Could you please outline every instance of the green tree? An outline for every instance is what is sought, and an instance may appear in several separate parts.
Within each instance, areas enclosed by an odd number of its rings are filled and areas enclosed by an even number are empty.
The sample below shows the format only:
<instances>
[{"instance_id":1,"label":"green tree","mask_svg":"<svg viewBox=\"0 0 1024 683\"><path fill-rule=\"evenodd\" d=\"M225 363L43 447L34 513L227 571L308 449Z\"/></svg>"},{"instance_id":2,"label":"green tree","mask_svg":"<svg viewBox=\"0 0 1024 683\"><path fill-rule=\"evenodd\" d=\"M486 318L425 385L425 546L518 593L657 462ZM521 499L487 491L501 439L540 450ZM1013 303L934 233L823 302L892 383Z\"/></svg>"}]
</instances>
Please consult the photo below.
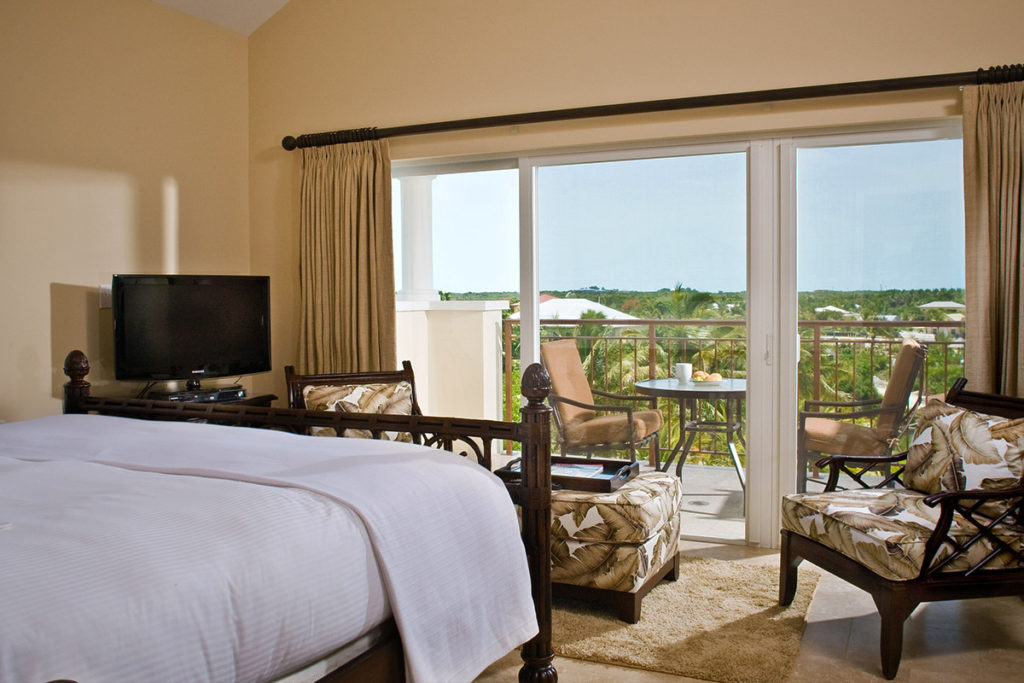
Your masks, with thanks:
<instances>
[{"instance_id":1,"label":"green tree","mask_svg":"<svg viewBox=\"0 0 1024 683\"><path fill-rule=\"evenodd\" d=\"M577 345L582 359L589 356L597 340L598 339L605 336L612 328L610 326L601 324L589 324L583 323L577 325L573 330L571 335L577 339ZM602 312L591 310L586 310L581 313L580 320L602 320L606 319L606 315Z\"/></svg>"},{"instance_id":2,"label":"green tree","mask_svg":"<svg viewBox=\"0 0 1024 683\"><path fill-rule=\"evenodd\" d=\"M714 302L714 298L710 293L698 291L683 287L682 283L677 283L672 291L669 314L676 319L685 319L694 318L707 311Z\"/></svg>"}]
</instances>

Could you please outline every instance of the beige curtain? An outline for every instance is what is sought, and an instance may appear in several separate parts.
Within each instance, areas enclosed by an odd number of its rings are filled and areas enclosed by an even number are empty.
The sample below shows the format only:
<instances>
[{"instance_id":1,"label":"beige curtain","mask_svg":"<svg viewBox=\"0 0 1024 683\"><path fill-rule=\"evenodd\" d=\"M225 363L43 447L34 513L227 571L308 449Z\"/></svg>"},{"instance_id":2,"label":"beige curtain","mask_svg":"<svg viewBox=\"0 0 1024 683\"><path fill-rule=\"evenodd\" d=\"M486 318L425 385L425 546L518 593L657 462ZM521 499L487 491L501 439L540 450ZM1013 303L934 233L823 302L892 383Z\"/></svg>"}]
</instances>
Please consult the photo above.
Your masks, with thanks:
<instances>
[{"instance_id":1,"label":"beige curtain","mask_svg":"<svg viewBox=\"0 0 1024 683\"><path fill-rule=\"evenodd\" d=\"M395 331L395 293L391 217L391 177L388 140L371 140L302 149L300 267L301 318L299 362L305 373L313 373L391 370L396 368Z\"/></svg>"},{"instance_id":2,"label":"beige curtain","mask_svg":"<svg viewBox=\"0 0 1024 683\"><path fill-rule=\"evenodd\" d=\"M1021 197L1024 166L1022 131L1024 124L1024 82L967 86L963 93L966 237L966 373L969 389L1018 396L1024 391L1024 342L1020 333L1023 302L1021 289L1022 213Z\"/></svg>"}]
</instances>

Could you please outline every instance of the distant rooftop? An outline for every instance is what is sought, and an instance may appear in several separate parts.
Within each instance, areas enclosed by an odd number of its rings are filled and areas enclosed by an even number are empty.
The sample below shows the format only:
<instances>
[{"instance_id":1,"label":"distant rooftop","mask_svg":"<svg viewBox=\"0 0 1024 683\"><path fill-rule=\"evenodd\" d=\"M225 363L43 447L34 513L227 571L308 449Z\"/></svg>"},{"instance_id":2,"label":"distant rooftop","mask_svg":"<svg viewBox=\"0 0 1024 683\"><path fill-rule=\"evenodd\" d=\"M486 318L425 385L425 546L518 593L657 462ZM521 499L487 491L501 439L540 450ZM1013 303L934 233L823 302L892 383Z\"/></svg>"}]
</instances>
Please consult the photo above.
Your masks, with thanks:
<instances>
[{"instance_id":1,"label":"distant rooftop","mask_svg":"<svg viewBox=\"0 0 1024 683\"><path fill-rule=\"evenodd\" d=\"M836 306L828 305L829 306L818 307L813 310L817 313L828 312L836 313L849 318L861 319L862 317L860 313L847 311Z\"/></svg>"},{"instance_id":2,"label":"distant rooftop","mask_svg":"<svg viewBox=\"0 0 1024 683\"><path fill-rule=\"evenodd\" d=\"M965 305L961 303L950 301L935 301L920 305L919 308L924 309L964 309Z\"/></svg>"},{"instance_id":3,"label":"distant rooftop","mask_svg":"<svg viewBox=\"0 0 1024 683\"><path fill-rule=\"evenodd\" d=\"M585 312L592 311L603 314L606 320L635 320L635 317L613 308L584 298L560 298L542 294L540 298L540 303L538 309L540 319L550 319L573 320L582 319ZM509 316L513 319L519 319L520 315L518 310Z\"/></svg>"}]
</instances>

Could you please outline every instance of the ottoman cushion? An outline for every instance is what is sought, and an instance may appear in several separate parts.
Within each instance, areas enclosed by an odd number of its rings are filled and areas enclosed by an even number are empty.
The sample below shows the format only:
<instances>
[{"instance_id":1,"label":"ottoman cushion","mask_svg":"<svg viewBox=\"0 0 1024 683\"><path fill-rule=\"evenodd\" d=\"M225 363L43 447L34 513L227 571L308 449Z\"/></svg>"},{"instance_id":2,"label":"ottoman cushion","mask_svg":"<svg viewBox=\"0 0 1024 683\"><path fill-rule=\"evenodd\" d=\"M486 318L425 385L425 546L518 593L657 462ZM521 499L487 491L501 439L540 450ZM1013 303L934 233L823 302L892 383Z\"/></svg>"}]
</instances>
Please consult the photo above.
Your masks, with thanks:
<instances>
[{"instance_id":1,"label":"ottoman cushion","mask_svg":"<svg viewBox=\"0 0 1024 683\"><path fill-rule=\"evenodd\" d=\"M568 539L552 539L552 581L556 582L623 592L634 592L640 589L649 577L675 556L678 551L680 516L677 512L646 543L630 544L576 541Z\"/></svg>"},{"instance_id":2,"label":"ottoman cushion","mask_svg":"<svg viewBox=\"0 0 1024 683\"><path fill-rule=\"evenodd\" d=\"M644 472L613 492L599 493L571 490L559 490L552 493L552 578L553 582L624 592L636 592L677 553L680 524L681 489L678 478L668 473Z\"/></svg>"},{"instance_id":3,"label":"ottoman cushion","mask_svg":"<svg viewBox=\"0 0 1024 683\"><path fill-rule=\"evenodd\" d=\"M569 539L577 541L639 544L647 541L678 513L681 503L681 489L679 479L671 474L651 471L640 474L613 492L601 493L565 489L552 492L552 537L558 539Z\"/></svg>"}]
</instances>

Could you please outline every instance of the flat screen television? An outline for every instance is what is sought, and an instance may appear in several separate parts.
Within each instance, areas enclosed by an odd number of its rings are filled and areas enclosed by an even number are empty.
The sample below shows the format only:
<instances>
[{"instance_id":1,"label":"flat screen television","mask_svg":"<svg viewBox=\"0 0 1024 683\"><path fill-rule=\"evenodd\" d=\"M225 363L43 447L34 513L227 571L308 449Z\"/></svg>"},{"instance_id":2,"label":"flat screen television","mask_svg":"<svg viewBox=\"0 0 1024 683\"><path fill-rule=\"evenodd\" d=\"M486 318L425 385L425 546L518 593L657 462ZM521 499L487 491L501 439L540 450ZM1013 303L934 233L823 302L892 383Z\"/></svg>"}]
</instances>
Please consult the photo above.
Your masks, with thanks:
<instances>
[{"instance_id":1,"label":"flat screen television","mask_svg":"<svg viewBox=\"0 0 1024 683\"><path fill-rule=\"evenodd\" d=\"M119 275L112 276L112 297L116 378L120 380L187 380L187 390L198 390L200 379L266 372L270 370L270 335L269 278L264 276L204 275Z\"/></svg>"}]
</instances>

